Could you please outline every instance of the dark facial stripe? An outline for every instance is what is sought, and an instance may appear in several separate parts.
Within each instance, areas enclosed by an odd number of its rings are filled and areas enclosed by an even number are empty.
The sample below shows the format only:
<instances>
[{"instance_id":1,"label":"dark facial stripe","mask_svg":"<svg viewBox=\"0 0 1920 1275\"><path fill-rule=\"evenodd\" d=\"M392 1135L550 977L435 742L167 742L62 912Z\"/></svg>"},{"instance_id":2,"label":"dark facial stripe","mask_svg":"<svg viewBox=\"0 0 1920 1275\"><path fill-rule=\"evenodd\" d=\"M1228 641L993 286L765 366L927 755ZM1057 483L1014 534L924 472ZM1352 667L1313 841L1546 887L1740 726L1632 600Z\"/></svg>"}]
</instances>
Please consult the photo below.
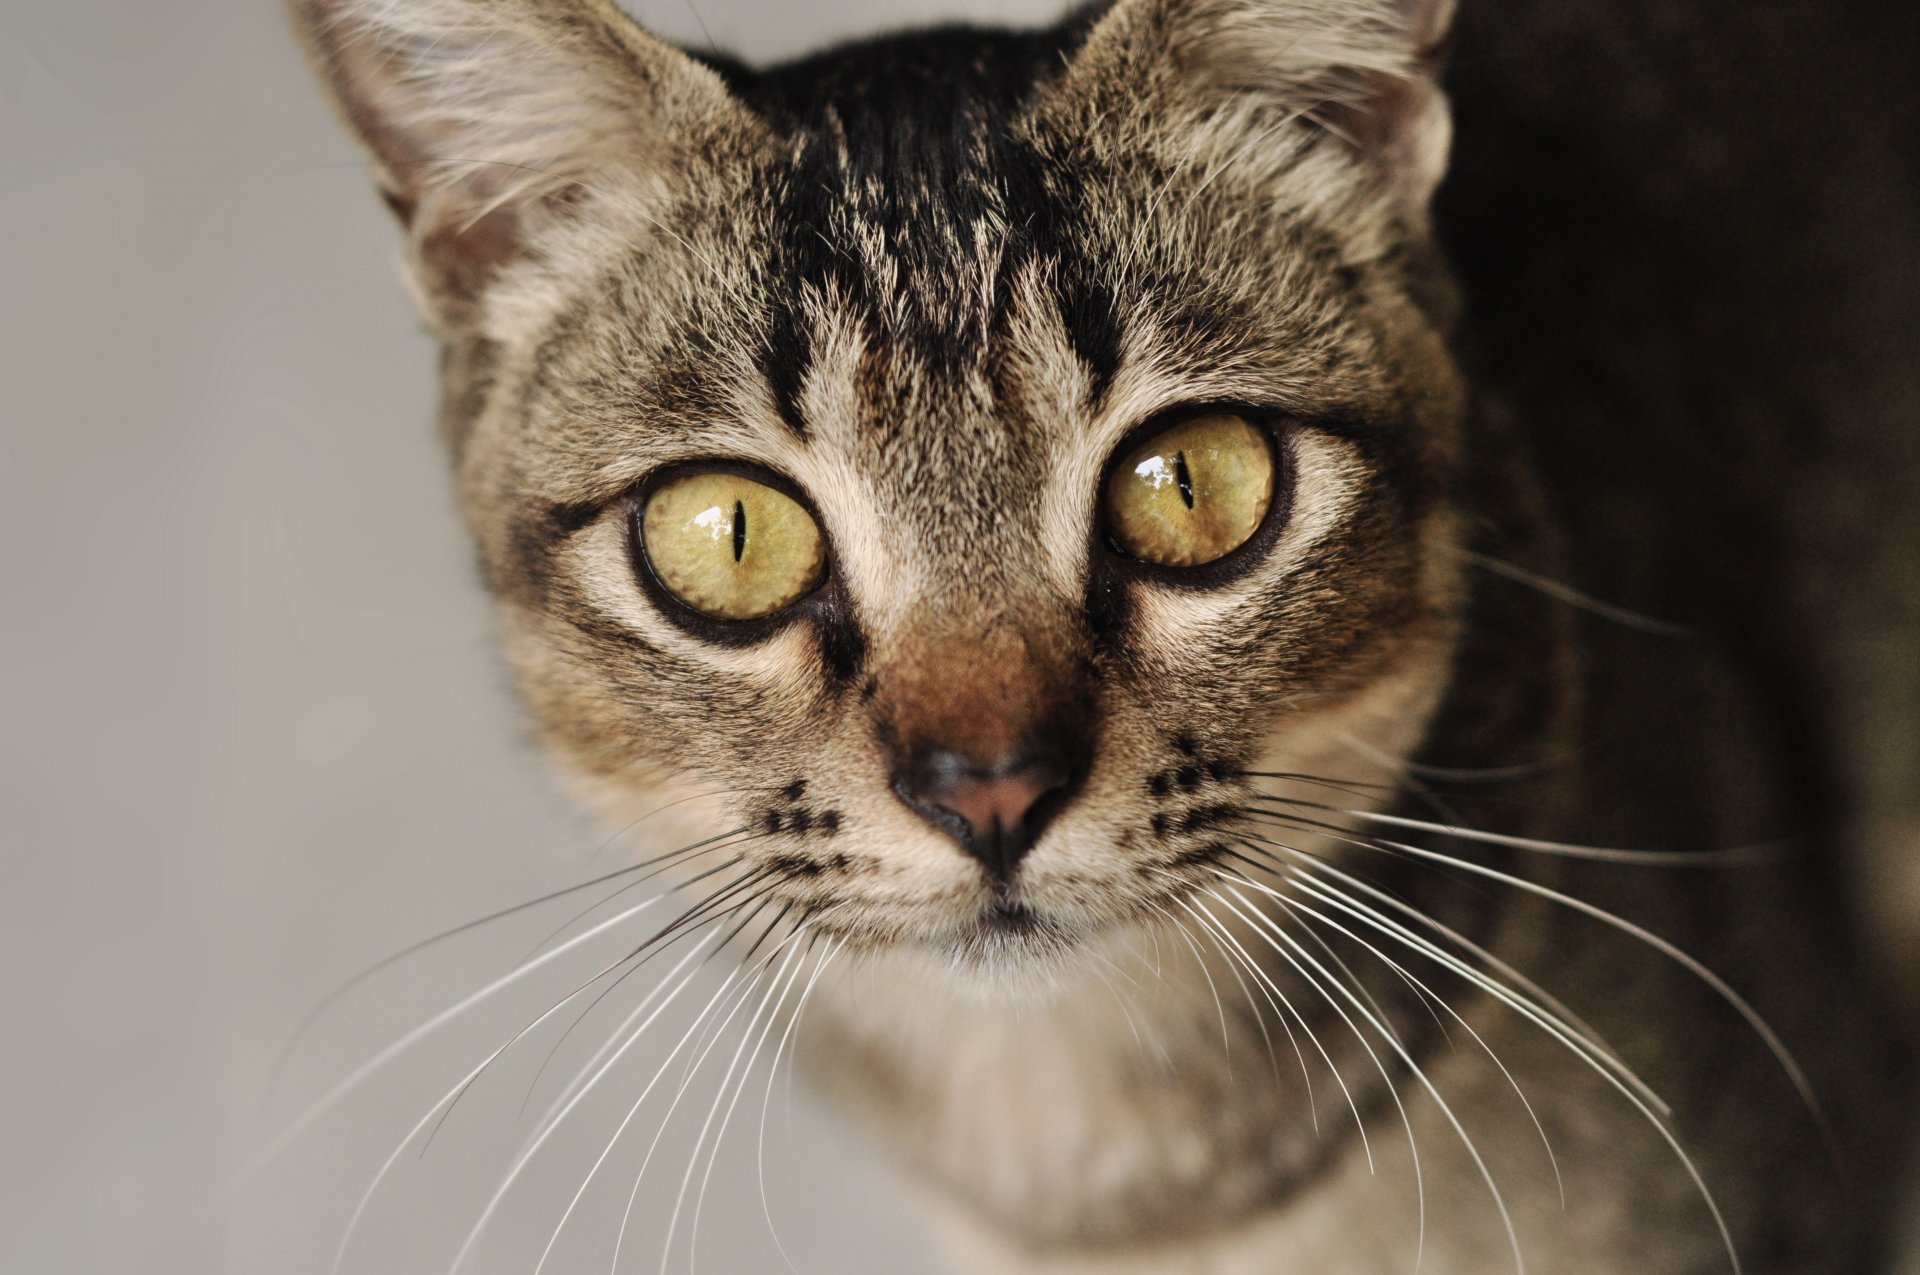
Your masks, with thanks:
<instances>
[{"instance_id":1,"label":"dark facial stripe","mask_svg":"<svg viewBox=\"0 0 1920 1275\"><path fill-rule=\"evenodd\" d=\"M782 295L774 304L770 330L759 360L760 370L768 385L779 417L801 442L809 441L809 428L801 410L800 399L812 362L811 338L794 303L797 291L790 282L781 289Z\"/></svg>"},{"instance_id":2,"label":"dark facial stripe","mask_svg":"<svg viewBox=\"0 0 1920 1275\"><path fill-rule=\"evenodd\" d=\"M1064 326L1100 391L1117 371L1121 335L1115 305L1078 246L1089 241L1072 193L1048 185L1059 168L1014 133L1024 101L1061 69L1064 54L1082 38L1084 23L1049 32L1015 33L949 29L839 50L828 61L808 60L758 75L727 66L740 96L796 141L792 157L765 177L775 203L768 221L780 231L766 278L771 318L759 363L783 420L803 439L808 434L799 399L814 357L800 303L811 292L844 296L863 320L879 326L874 343L933 381L955 380L992 361L980 333L1004 330L1009 281L1036 261L1043 262L1060 289ZM901 271L897 291L881 294L867 267L872 245L849 238L855 225L872 234ZM992 293L1002 312L983 315L980 277L990 267L1000 278ZM1002 243L976 245L980 225L1006 225Z\"/></svg>"},{"instance_id":3,"label":"dark facial stripe","mask_svg":"<svg viewBox=\"0 0 1920 1275\"><path fill-rule=\"evenodd\" d=\"M866 664L867 642L856 613L840 582L836 581L828 587L832 590L815 615L814 621L818 638L823 676L828 692L837 697L856 684L863 675Z\"/></svg>"}]
</instances>

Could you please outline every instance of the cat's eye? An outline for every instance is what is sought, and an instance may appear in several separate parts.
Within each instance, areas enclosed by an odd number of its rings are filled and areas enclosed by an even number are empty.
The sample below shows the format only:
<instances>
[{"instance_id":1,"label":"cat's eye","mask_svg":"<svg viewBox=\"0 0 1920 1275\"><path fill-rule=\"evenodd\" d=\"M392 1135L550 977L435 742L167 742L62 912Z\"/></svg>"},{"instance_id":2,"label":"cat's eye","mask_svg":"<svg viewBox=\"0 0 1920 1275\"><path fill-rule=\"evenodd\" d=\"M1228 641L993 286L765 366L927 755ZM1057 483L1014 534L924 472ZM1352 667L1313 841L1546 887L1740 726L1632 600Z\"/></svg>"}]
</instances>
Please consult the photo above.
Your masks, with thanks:
<instances>
[{"instance_id":1,"label":"cat's eye","mask_svg":"<svg viewBox=\"0 0 1920 1275\"><path fill-rule=\"evenodd\" d=\"M797 500L767 484L734 472L696 472L665 482L649 495L639 519L641 547L653 575L668 592L694 610L715 618L740 621L766 618L802 599L821 582L826 564L822 532L812 515Z\"/></svg>"},{"instance_id":2,"label":"cat's eye","mask_svg":"<svg viewBox=\"0 0 1920 1275\"><path fill-rule=\"evenodd\" d=\"M1105 518L1112 540L1129 556L1165 567L1193 567L1215 561L1247 542L1260 528L1272 503L1276 480L1274 448L1268 433L1240 416L1222 413L1193 417L1150 436L1121 456L1109 475L1104 496Z\"/></svg>"}]
</instances>

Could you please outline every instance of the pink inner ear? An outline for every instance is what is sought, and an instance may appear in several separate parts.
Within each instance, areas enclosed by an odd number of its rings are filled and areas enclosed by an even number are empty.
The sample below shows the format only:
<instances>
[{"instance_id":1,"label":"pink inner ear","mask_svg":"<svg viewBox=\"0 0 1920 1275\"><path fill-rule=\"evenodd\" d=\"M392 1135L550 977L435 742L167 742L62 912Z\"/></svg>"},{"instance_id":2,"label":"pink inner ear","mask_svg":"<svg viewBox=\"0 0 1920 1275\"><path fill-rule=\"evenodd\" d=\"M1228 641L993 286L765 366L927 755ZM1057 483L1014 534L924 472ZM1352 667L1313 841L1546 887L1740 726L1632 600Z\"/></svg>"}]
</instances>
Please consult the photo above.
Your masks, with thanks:
<instances>
[{"instance_id":1,"label":"pink inner ear","mask_svg":"<svg viewBox=\"0 0 1920 1275\"><path fill-rule=\"evenodd\" d=\"M1409 79L1378 72L1354 72L1354 89L1345 100L1326 104L1314 111L1314 119L1328 131L1350 145L1384 184L1403 193L1411 204L1423 204L1445 173L1449 133L1445 97L1436 82L1425 77Z\"/></svg>"},{"instance_id":2,"label":"pink inner ear","mask_svg":"<svg viewBox=\"0 0 1920 1275\"><path fill-rule=\"evenodd\" d=\"M1407 77L1375 71L1356 71L1352 98L1323 109L1322 122L1346 139L1408 207L1424 206L1445 175L1451 132L1447 102L1438 80L1458 0L1399 0L1403 38L1412 55Z\"/></svg>"},{"instance_id":3,"label":"pink inner ear","mask_svg":"<svg viewBox=\"0 0 1920 1275\"><path fill-rule=\"evenodd\" d=\"M476 212L500 196L501 181L483 160L463 162L442 158L473 142L444 121L420 116L418 103L404 97L390 84L368 81L366 101L348 101L349 113L374 149L384 170L382 197L414 237L419 257L429 274L424 282L453 296L475 296L501 267L521 255L525 212L519 201L500 202L483 212Z\"/></svg>"},{"instance_id":4,"label":"pink inner ear","mask_svg":"<svg viewBox=\"0 0 1920 1275\"><path fill-rule=\"evenodd\" d=\"M514 206L503 206L473 218L459 216L442 218L439 224L416 228L419 255L426 267L434 272L433 284L455 295L474 297L500 268L519 256L522 250L520 216Z\"/></svg>"},{"instance_id":5,"label":"pink inner ear","mask_svg":"<svg viewBox=\"0 0 1920 1275\"><path fill-rule=\"evenodd\" d=\"M1404 27L1414 46L1423 56L1436 53L1446 41L1459 0L1401 0L1400 6L1404 22Z\"/></svg>"},{"instance_id":6,"label":"pink inner ear","mask_svg":"<svg viewBox=\"0 0 1920 1275\"><path fill-rule=\"evenodd\" d=\"M474 294L508 262L525 253L524 241L538 223L572 199L579 176L609 164L660 164L685 129L719 129L737 107L717 73L642 32L611 0L292 0L306 40L336 103L372 154L391 207L409 227L421 262L418 280L428 293Z\"/></svg>"}]
</instances>

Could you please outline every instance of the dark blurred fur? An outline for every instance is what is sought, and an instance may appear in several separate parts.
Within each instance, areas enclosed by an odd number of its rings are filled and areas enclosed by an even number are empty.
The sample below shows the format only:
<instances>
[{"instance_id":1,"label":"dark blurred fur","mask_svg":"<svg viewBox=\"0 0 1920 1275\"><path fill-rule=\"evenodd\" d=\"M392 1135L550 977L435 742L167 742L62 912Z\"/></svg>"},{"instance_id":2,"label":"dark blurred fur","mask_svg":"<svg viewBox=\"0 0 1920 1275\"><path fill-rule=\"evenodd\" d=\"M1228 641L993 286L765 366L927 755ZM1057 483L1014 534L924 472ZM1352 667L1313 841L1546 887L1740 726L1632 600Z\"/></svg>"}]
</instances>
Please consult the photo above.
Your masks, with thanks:
<instances>
[{"instance_id":1,"label":"dark blurred fur","mask_svg":"<svg viewBox=\"0 0 1920 1275\"><path fill-rule=\"evenodd\" d=\"M1449 83L1460 140L1438 210L1443 237L1474 301L1466 348L1481 374L1528 422L1553 503L1579 532L1574 577L1600 595L1706 628L1759 688L1785 739L1798 827L1826 829L1828 864L1857 872L1884 939L1899 949L1909 1014L1920 1009L1920 514L1920 361L1920 100L1909 71L1920 52L1920 12L1898 2L1790 3L1493 3L1464 6Z\"/></svg>"},{"instance_id":2,"label":"dark blurred fur","mask_svg":"<svg viewBox=\"0 0 1920 1275\"><path fill-rule=\"evenodd\" d=\"M1432 77L1447 8L1430 0L1128 0L1035 35L952 29L858 45L764 72L668 49L593 0L307 0L297 6L317 59L414 237L417 284L448 350L446 428L514 658L544 736L596 800L621 813L703 782L735 794L686 809L690 829L755 828L742 859L758 898L861 954L806 1033L816 1074L933 1183L983 1270L1376 1270L1412 1259L1414 1216L1427 1208L1426 1270L1485 1274L1510 1258L1453 1110L1474 1128L1536 1270L1699 1275L1728 1263L1700 1192L1660 1133L1559 1042L1471 986L1448 998L1531 1094L1566 1181L1564 1205L1508 1083L1355 936L1324 935L1382 1017L1381 1054L1306 969L1230 957L1260 926L1225 922L1185 976L1159 965L1180 916L1244 872L1285 871L1269 838L1350 873L1530 973L1600 1029L1664 1098L1751 1272L1872 1271L1908 1084L1841 888L1850 857L1886 868L1915 843L1914 515L1894 497L1865 522L1852 505L1916 472L1914 95L1895 89L1920 41L1907 15L1811 4L1471 4L1453 36L1458 157L1429 230L1447 123ZM804 489L834 541L832 580L779 626L748 631L668 614L634 575L627 519L649 473L713 455L769 465ZM1104 458L1131 428L1193 402L1233 403L1276 423L1288 469L1284 508L1242 567L1166 582L1111 554L1091 510ZM1093 760L1006 898L887 789L888 757L930 739L989 750L1041 728L1091 741ZM1780 862L1738 869L1593 865L1430 830L1463 872L1380 850L1368 816L1671 851L1792 838ZM1753 1001L1808 1066L1854 1177L1828 1164L1815 1121L1750 1023L1645 942L1491 881L1491 870L1564 891L1678 943ZM1290 1024L1272 996L1222 1008L1207 992L1241 970L1294 998L1373 1139L1310 1118L1302 1078L1246 1062ZM1149 974L1163 988L1116 1015L1098 961ZM1689 630L1570 611L1555 580ZM1427 1166L1419 1195L1401 1123Z\"/></svg>"}]
</instances>

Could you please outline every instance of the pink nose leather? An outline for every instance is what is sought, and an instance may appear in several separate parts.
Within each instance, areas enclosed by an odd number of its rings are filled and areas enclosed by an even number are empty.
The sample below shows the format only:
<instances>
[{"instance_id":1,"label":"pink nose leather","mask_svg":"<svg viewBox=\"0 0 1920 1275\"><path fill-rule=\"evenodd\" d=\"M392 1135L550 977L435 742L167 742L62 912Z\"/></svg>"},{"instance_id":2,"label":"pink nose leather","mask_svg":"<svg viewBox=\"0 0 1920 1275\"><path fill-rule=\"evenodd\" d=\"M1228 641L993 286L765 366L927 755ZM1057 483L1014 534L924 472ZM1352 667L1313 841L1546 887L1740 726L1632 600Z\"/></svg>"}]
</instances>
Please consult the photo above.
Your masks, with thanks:
<instances>
[{"instance_id":1,"label":"pink nose leather","mask_svg":"<svg viewBox=\"0 0 1920 1275\"><path fill-rule=\"evenodd\" d=\"M976 839L1004 837L1020 829L1033 805L1055 785L1031 770L1014 774L986 778L962 777L933 798L934 803L960 816L971 828Z\"/></svg>"},{"instance_id":2,"label":"pink nose leather","mask_svg":"<svg viewBox=\"0 0 1920 1275\"><path fill-rule=\"evenodd\" d=\"M1062 802L1048 799L1064 796L1075 772L1071 757L1057 748L1035 747L987 763L953 750L936 747L924 750L895 776L896 793L933 825L951 836L1003 886L1011 881L1018 864L1040 834L1049 815Z\"/></svg>"}]
</instances>

